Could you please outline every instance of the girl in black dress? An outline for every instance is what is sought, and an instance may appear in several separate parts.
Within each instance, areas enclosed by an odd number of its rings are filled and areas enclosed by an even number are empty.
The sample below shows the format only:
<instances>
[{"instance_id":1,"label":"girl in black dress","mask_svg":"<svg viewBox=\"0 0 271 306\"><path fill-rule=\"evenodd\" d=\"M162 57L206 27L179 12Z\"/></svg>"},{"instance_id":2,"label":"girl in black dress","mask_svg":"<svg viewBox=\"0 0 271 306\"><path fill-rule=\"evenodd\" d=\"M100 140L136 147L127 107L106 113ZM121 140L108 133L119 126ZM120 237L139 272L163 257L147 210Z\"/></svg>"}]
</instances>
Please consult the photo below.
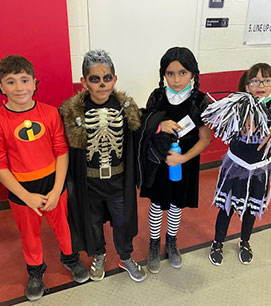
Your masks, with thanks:
<instances>
[{"instance_id":1,"label":"girl in black dress","mask_svg":"<svg viewBox=\"0 0 271 306\"><path fill-rule=\"evenodd\" d=\"M141 197L148 197L151 201L149 213L150 237L150 247L147 265L150 272L158 273L160 269L160 233L163 210L168 210L167 218L168 224L166 236L166 250L168 254L170 264L175 268L181 268L181 257L176 242L176 237L183 207L198 207L198 185L200 154L210 143L211 133L208 127L204 125L201 119L201 114L208 105L209 101L205 94L199 91L199 71L197 62L192 52L186 48L175 47L168 50L161 59L160 66L160 78L159 87L152 92L147 102L146 119L142 126L143 130L139 147L143 165L141 173ZM182 163L182 181L174 182L169 180L168 166L174 166ZM171 136L178 132L178 139L182 152L181 154L169 150ZM168 85L164 87L164 76Z\"/></svg>"}]
</instances>

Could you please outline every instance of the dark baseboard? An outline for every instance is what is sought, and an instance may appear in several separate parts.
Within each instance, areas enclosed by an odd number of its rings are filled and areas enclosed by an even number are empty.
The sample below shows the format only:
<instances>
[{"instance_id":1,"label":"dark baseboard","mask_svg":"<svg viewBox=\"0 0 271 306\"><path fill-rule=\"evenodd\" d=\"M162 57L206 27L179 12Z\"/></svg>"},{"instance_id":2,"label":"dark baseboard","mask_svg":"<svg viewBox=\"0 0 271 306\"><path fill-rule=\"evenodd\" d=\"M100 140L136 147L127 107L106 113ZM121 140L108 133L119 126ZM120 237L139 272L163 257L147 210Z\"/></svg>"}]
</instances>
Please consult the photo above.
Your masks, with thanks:
<instances>
[{"instance_id":1,"label":"dark baseboard","mask_svg":"<svg viewBox=\"0 0 271 306\"><path fill-rule=\"evenodd\" d=\"M10 207L8 201L0 201L0 211L3 210L10 209Z\"/></svg>"},{"instance_id":2,"label":"dark baseboard","mask_svg":"<svg viewBox=\"0 0 271 306\"><path fill-rule=\"evenodd\" d=\"M221 160L216 160L218 161L214 161L206 163L200 164L200 171L205 170L207 170L220 167L220 166L222 162Z\"/></svg>"}]
</instances>

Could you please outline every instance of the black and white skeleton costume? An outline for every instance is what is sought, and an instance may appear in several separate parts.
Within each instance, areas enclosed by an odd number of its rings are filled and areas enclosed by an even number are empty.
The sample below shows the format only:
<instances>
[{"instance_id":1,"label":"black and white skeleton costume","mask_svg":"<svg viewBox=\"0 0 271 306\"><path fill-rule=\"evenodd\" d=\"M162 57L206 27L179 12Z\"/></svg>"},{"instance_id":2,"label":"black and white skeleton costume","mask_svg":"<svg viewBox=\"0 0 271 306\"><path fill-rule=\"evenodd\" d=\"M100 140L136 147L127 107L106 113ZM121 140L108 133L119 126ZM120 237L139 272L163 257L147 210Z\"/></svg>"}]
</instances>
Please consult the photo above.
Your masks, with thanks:
<instances>
[{"instance_id":1,"label":"black and white skeleton costume","mask_svg":"<svg viewBox=\"0 0 271 306\"><path fill-rule=\"evenodd\" d=\"M66 133L70 149L69 154L70 159L67 182L69 195L68 215L74 251L86 251L89 256L105 253L105 242L103 237L102 226L96 226L97 222L101 220L105 222L108 220L112 221L113 229L117 227L114 231L114 238L121 236L121 239L115 239L117 251L122 259L128 259L132 250L132 239L137 233L137 215L135 149L134 139L136 130L140 127L140 112L135 102L123 92L114 91L103 105L95 104L91 99L88 91L84 90L68 100L60 107L60 113L63 119ZM110 202L111 206L109 208L106 202ZM119 222L116 227L115 218ZM118 212L121 217L116 217Z\"/></svg>"},{"instance_id":2,"label":"black and white skeleton costume","mask_svg":"<svg viewBox=\"0 0 271 306\"><path fill-rule=\"evenodd\" d=\"M259 151L256 149L266 136L270 134L269 127L269 112L260 99L253 98L253 96L247 93L235 92L217 102L210 96L214 103L210 104L206 110L202 113L202 120L207 124L215 131L215 137L222 137L222 141L227 144L230 143L229 148L220 168L213 204L224 210L229 215L232 208L242 218L248 208L252 215L261 217L268 205L270 200L270 191L269 182L271 170L270 145L266 145Z\"/></svg>"}]
</instances>

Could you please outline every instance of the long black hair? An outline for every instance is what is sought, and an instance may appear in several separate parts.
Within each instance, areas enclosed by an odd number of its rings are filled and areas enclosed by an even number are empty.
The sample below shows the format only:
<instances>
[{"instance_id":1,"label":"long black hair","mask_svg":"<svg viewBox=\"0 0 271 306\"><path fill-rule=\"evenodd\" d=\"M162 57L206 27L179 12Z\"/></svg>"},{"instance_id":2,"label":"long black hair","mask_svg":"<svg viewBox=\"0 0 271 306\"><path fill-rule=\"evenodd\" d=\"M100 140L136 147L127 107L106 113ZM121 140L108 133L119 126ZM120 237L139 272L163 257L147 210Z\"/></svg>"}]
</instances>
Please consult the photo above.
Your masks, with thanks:
<instances>
[{"instance_id":1,"label":"long black hair","mask_svg":"<svg viewBox=\"0 0 271 306\"><path fill-rule=\"evenodd\" d=\"M166 70L170 63L174 61L178 61L182 66L193 74L194 84L191 96L192 104L195 105L195 102L198 96L198 90L200 86L199 81L199 75L200 71L199 70L197 61L194 55L188 48L184 47L173 47L168 49L161 59L160 62L159 76L160 74L159 88L152 93L147 103L147 107L153 108L155 109L159 108L160 104L164 94L164 78Z\"/></svg>"},{"instance_id":2,"label":"long black hair","mask_svg":"<svg viewBox=\"0 0 271 306\"><path fill-rule=\"evenodd\" d=\"M164 87L164 78L166 70L170 63L174 61L178 61L182 66L193 74L194 80L194 85L193 92L197 91L200 85L199 82L199 71L198 64L193 54L188 48L182 47L175 47L168 49L166 53L163 56L160 61L160 71L159 69L160 76L159 87L162 88Z\"/></svg>"}]
</instances>

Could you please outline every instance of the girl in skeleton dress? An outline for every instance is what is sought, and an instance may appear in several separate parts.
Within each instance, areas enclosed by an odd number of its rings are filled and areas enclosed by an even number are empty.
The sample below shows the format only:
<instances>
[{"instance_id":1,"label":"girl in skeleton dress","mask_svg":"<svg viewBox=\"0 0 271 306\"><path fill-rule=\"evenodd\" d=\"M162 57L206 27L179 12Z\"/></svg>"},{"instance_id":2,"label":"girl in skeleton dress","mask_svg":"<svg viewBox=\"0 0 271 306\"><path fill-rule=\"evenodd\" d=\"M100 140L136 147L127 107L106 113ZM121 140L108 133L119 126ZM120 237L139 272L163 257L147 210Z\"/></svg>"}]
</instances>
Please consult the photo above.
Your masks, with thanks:
<instances>
[{"instance_id":1,"label":"girl in skeleton dress","mask_svg":"<svg viewBox=\"0 0 271 306\"><path fill-rule=\"evenodd\" d=\"M152 92L146 106L146 117L142 125L142 141L139 146L142 155L141 182L141 197L148 197L151 201L149 213L149 222L151 239L147 266L150 272L158 273L160 269L160 233L163 210L168 210L167 218L166 249L171 267L180 268L182 263L181 257L176 242L176 237L180 222L182 207L197 207L198 203L199 154L207 147L210 141L211 133L208 127L203 124L200 115L210 102L205 94L199 91L199 71L197 62L192 52L186 48L175 47L168 50L161 59L160 66L160 78L159 87ZM168 166L182 164L182 180L178 182L169 181L169 170ZM178 139L183 154L177 153L169 150L172 141L171 137L179 130ZM168 85L164 88L164 76Z\"/></svg>"},{"instance_id":2,"label":"girl in skeleton dress","mask_svg":"<svg viewBox=\"0 0 271 306\"><path fill-rule=\"evenodd\" d=\"M256 216L261 217L265 210L268 204L270 191L269 186L269 177L271 169L269 149L269 143L264 147L268 139L269 129L268 130L269 112L268 110L271 91L271 67L267 64L260 63L253 66L247 71L245 71L239 82L239 89L245 88L248 93L243 93L239 92L231 94L227 97L210 105L202 115L204 122L211 124L211 127L215 129L215 136L222 136L222 140L226 143L230 143L229 149L225 157L221 166L216 189L214 201L215 205L220 208L217 218L215 230L215 238L211 246L209 257L210 261L215 265L221 265L223 261L223 243L226 236L229 223L234 212L238 213L242 220L241 239L239 245L239 258L242 264L250 264L253 259L253 254L249 242Z\"/></svg>"}]
</instances>

